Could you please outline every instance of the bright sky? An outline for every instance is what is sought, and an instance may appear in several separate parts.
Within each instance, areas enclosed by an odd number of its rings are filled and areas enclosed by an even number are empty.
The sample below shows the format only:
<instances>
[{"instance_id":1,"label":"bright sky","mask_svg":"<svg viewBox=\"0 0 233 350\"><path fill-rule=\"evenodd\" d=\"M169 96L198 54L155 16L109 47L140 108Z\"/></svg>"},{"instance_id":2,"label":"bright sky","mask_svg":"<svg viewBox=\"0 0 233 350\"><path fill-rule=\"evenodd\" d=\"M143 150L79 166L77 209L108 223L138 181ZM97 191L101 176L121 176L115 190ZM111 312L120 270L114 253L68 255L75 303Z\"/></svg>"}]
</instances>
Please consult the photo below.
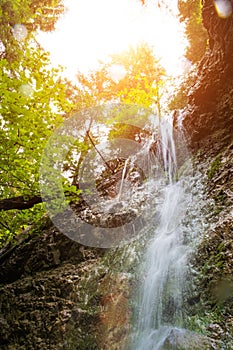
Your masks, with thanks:
<instances>
[{"instance_id":1,"label":"bright sky","mask_svg":"<svg viewBox=\"0 0 233 350\"><path fill-rule=\"evenodd\" d=\"M182 57L184 53L186 42L184 38L181 25L178 19L161 12L156 5L157 1L155 0L148 1L147 6L142 6L140 0L64 0L67 10L64 16L57 22L55 32L51 33L39 33L37 38L43 47L51 53L51 59L54 64L60 64L67 67L66 74L71 80L79 70L85 73L98 67L98 60L106 60L109 54L118 53L126 50L130 45L135 46L142 42L146 42L153 47L156 57L161 57L161 62L168 74L174 76L180 74L187 66L187 62Z\"/></svg>"}]
</instances>

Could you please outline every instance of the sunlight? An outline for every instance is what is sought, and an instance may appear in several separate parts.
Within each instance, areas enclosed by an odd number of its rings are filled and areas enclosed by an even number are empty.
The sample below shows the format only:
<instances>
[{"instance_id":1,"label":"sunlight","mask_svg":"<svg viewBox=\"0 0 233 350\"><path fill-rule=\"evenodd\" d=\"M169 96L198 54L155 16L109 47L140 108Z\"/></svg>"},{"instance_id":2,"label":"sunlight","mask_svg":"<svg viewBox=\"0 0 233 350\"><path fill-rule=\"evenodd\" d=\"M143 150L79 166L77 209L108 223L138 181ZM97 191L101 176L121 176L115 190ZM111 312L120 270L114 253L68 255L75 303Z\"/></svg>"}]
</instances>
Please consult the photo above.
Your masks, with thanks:
<instances>
[{"instance_id":1,"label":"sunlight","mask_svg":"<svg viewBox=\"0 0 233 350\"><path fill-rule=\"evenodd\" d=\"M167 74L175 76L180 74L183 68L182 59L186 44L181 25L177 18L159 10L156 1L148 1L147 6L143 6L139 0L66 0L65 3L67 10L65 14L58 22L56 26L56 31L52 33L39 33L37 38L41 45L47 50L51 52L51 59L54 64L60 64L67 67L66 75L73 79L78 70L84 72L98 68L98 64L99 60L106 61L109 55L127 50L129 46L135 46L143 42L148 43L153 49L156 56L161 58L161 62L167 71Z\"/></svg>"}]
</instances>

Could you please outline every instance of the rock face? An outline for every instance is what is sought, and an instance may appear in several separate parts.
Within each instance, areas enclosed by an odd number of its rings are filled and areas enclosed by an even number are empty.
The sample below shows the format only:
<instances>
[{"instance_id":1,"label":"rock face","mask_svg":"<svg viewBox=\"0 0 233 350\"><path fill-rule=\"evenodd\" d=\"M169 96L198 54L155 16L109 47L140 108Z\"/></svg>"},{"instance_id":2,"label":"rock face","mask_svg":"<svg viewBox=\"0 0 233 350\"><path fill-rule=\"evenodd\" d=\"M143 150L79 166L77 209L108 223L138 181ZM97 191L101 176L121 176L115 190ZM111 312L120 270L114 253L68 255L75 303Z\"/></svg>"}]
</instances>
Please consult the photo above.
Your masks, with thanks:
<instances>
[{"instance_id":1,"label":"rock face","mask_svg":"<svg viewBox=\"0 0 233 350\"><path fill-rule=\"evenodd\" d=\"M233 18L232 14L226 18L221 18L215 10L214 1L210 0L203 0L203 23L207 30L209 35L209 48L199 64L196 75L195 83L191 88L189 94L189 104L185 110L184 125L193 147L199 148L199 143L203 141L206 137L213 135L213 133L219 132L218 138L225 138L225 143L228 143L231 137L233 129L233 111L232 98L233 86L232 82L233 72L233 62L232 58L233 44Z\"/></svg>"},{"instance_id":2,"label":"rock face","mask_svg":"<svg viewBox=\"0 0 233 350\"><path fill-rule=\"evenodd\" d=\"M216 12L213 0L203 0L203 22L209 34L209 48L199 65L197 72L195 83L190 90L189 97L189 104L184 111L184 126L190 141L190 146L196 156L197 163L201 166L203 175L206 179L206 197L213 200L209 210L212 226L206 232L196 254L194 265L198 272L196 297L196 308L193 312L193 320L197 316L198 322L203 323L209 336L222 341L220 349L233 349L233 263L232 249L233 235L233 62L232 58L233 42L233 14L226 18L221 18Z\"/></svg>"},{"instance_id":3,"label":"rock face","mask_svg":"<svg viewBox=\"0 0 233 350\"><path fill-rule=\"evenodd\" d=\"M0 279L1 288L0 297L0 345L1 349L55 349L97 349L95 336L92 328L97 316L97 309L98 301L95 299L99 281L104 273L105 269L99 262L103 254L101 250L88 249L67 238L51 226L39 235L32 235L4 256L2 255Z\"/></svg>"},{"instance_id":4,"label":"rock face","mask_svg":"<svg viewBox=\"0 0 233 350\"><path fill-rule=\"evenodd\" d=\"M233 349L233 241L233 144L226 145L224 138L218 138L213 136L214 145L208 137L205 144L203 140L202 147L199 151L198 160L202 165L203 175L206 179L206 197L211 200L209 211L209 219L211 223L210 227L206 230L202 240L196 252L193 264L198 273L196 280L196 299L192 304L191 319L195 319L195 322L203 323L205 330L210 337L221 342L220 349Z\"/></svg>"}]
</instances>

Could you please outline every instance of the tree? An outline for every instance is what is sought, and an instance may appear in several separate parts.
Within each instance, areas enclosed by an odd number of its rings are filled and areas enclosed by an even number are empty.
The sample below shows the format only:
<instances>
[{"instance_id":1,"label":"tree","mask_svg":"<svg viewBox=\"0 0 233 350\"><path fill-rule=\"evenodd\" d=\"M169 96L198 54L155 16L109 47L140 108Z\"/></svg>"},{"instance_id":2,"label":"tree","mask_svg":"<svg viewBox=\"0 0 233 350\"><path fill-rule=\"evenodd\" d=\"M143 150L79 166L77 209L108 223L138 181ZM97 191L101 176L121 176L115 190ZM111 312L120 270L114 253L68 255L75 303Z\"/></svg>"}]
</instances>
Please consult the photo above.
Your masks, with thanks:
<instances>
[{"instance_id":1,"label":"tree","mask_svg":"<svg viewBox=\"0 0 233 350\"><path fill-rule=\"evenodd\" d=\"M204 27L202 17L202 0L179 0L178 5L180 13L180 22L184 21L186 27L185 31L189 43L186 52L185 56L193 65L192 69L189 73L184 76L182 81L171 101L169 104L169 108L173 110L176 109L181 109L185 107L188 103L190 87L195 83L195 76L196 64L201 60L203 56L206 51L208 44L208 35L206 30Z\"/></svg>"},{"instance_id":2,"label":"tree","mask_svg":"<svg viewBox=\"0 0 233 350\"><path fill-rule=\"evenodd\" d=\"M197 63L203 56L206 50L207 46L207 41L208 37L207 32L204 27L202 21L202 0L179 0L178 5L180 13L180 21L185 21L186 28L185 30L189 43L186 53L186 57L193 63Z\"/></svg>"},{"instance_id":3,"label":"tree","mask_svg":"<svg viewBox=\"0 0 233 350\"><path fill-rule=\"evenodd\" d=\"M0 170L1 175L0 184L1 197L0 208L6 210L9 203L7 200L16 197L17 204L13 209L20 209L20 203L27 202L33 204L36 197L38 203L39 191L39 187L38 183L40 160L44 147L55 126L59 124L62 120L62 115L70 111L73 107L73 103L67 99L66 90L66 85L62 83L58 76L58 69L48 68L49 60L48 55L37 48L33 49L25 46L20 62L16 62L9 64L5 58L0 61L1 87L2 95L0 99L0 119L1 123L0 142L1 153ZM18 230L14 223L18 221L19 215L12 213L2 214L1 225L13 232ZM28 216L28 221L31 220L29 213L21 213L20 216Z\"/></svg>"},{"instance_id":4,"label":"tree","mask_svg":"<svg viewBox=\"0 0 233 350\"><path fill-rule=\"evenodd\" d=\"M38 14L46 3L39 1L32 4L38 5L37 12L31 8L31 4L25 0L25 15L21 10L19 3L13 0L8 4L0 8L9 14L12 9L13 16L8 16L1 24L2 28L6 28L2 40L3 49L1 53L2 59L0 63L1 84L0 113L1 130L0 137L1 158L0 163L0 240L4 241L22 231L23 228L40 221L44 213L39 190L39 172L41 157L46 143L55 128L67 117L81 109L112 101L138 105L145 107L160 103L159 96L160 83L165 72L149 48L145 45L135 49L131 49L122 55L113 55L109 64L102 64L101 69L88 76L79 74L76 86L60 77L60 69L51 68L48 55L38 45L34 39L32 30L39 27L47 30L49 26L43 26L43 21ZM73 192L78 186L76 179L77 165L69 152L63 170L73 174L73 187L64 176L64 189L68 192ZM93 135L77 141L77 145L74 145L76 156L86 152L94 139ZM123 67L125 74L121 79L117 80L111 76L111 68L114 64ZM15 39L12 25L17 22L23 24L20 30L26 29L26 35ZM119 120L125 116L125 112L119 113ZM38 15L38 23L34 21ZM49 24L49 18L45 22ZM13 22L9 23L11 17ZM30 27L29 23L34 23Z\"/></svg>"},{"instance_id":5,"label":"tree","mask_svg":"<svg viewBox=\"0 0 233 350\"><path fill-rule=\"evenodd\" d=\"M0 58L5 58L11 62L18 59L17 56L17 50L21 45L21 40L18 40L17 34L23 39L39 29L43 31L50 31L55 29L55 24L60 15L64 12L64 7L61 0L2 0L0 6L0 30L1 34L0 45Z\"/></svg>"},{"instance_id":6,"label":"tree","mask_svg":"<svg viewBox=\"0 0 233 350\"><path fill-rule=\"evenodd\" d=\"M82 91L89 95L92 102L97 104L101 102L119 102L129 104L133 104L147 108L156 105L159 113L161 108L160 101L161 88L164 83L165 72L164 68L160 65L159 60L155 58L152 50L147 44L143 44L135 48L130 47L129 50L119 54L111 55L109 63L102 63L101 68L98 70L87 76L80 74L77 77L79 85L82 87ZM116 75L114 70L121 70Z\"/></svg>"},{"instance_id":7,"label":"tree","mask_svg":"<svg viewBox=\"0 0 233 350\"><path fill-rule=\"evenodd\" d=\"M199 62L205 52L208 45L208 35L206 30L203 24L202 11L203 4L203 0L178 0L177 4L178 6L180 22L185 22L185 33L189 42L188 47L186 51L186 58L190 60L193 64ZM160 10L169 13L173 16L177 16L177 10L175 4L168 0L155 0L154 3ZM149 1L141 1L142 5L146 6Z\"/></svg>"},{"instance_id":8,"label":"tree","mask_svg":"<svg viewBox=\"0 0 233 350\"><path fill-rule=\"evenodd\" d=\"M112 107L108 110L108 116L104 119L103 123L111 125L111 129L107 136L108 139L121 138L125 138L140 142L143 138L148 137L148 131L142 130L140 126L145 127L146 113L151 113L151 108L156 108L160 116L161 108L160 103L161 93L161 89L165 81L165 71L158 61L155 57L151 48L147 44L143 44L135 48L131 47L126 51L120 54L112 55L107 63L102 62L99 69L87 75L79 73L77 76L77 85L80 90L80 96L83 96L87 104L86 107L97 107L96 110L99 110L101 116L101 107L108 103L117 103L116 108ZM88 150L94 147L99 142L98 135L92 134L89 129L85 137L83 135L83 143L81 149L78 143L70 153L71 156L65 166L70 173L70 177L73 178L73 185L78 186L78 174L80 165ZM102 159L106 168L106 172L112 177L114 170ZM138 112L140 107L142 107L141 113Z\"/></svg>"},{"instance_id":9,"label":"tree","mask_svg":"<svg viewBox=\"0 0 233 350\"><path fill-rule=\"evenodd\" d=\"M52 5L59 5L58 1L22 1L2 1L0 9L2 13L0 26L3 34L1 38L2 44L0 67L0 87L1 91L0 104L0 121L1 125L0 138L1 159L0 164L0 217L0 240L5 241L9 235L15 235L28 225L39 220L43 214L38 184L40 161L45 145L54 128L62 122L64 115L68 115L79 100L75 97L75 87L60 77L60 68L51 68L49 55L38 46L30 31L39 27L46 30L56 22L56 16L50 18L49 14L52 10ZM17 33L26 35L14 37L14 23L24 23L20 30L28 29L24 32ZM42 15L44 10L48 14L47 18Z\"/></svg>"},{"instance_id":10,"label":"tree","mask_svg":"<svg viewBox=\"0 0 233 350\"><path fill-rule=\"evenodd\" d=\"M111 124L111 129L108 135L109 140L119 137L131 139L138 141L143 134L148 133L139 128L145 124L146 112L151 113L151 108L156 108L159 116L161 112L160 100L162 88L165 81L165 70L160 64L159 60L155 57L151 48L147 44L142 44L135 48L130 47L127 51L110 56L109 62L105 63L102 62L99 69L87 75L79 73L77 76L77 85L80 90L80 96L83 96L83 102L86 102L86 107L100 107L107 103L117 103L116 108L111 108L108 112L108 117L104 121L105 124ZM77 173L82 160L89 148L93 147L98 141L97 136L90 133L83 140L83 149L78 148L73 150L75 154L75 159L69 159L69 164L71 164L73 176L73 184L78 186L77 179ZM143 110L141 114L137 111L141 106ZM79 161L77 165L76 160L79 156Z\"/></svg>"}]
</instances>

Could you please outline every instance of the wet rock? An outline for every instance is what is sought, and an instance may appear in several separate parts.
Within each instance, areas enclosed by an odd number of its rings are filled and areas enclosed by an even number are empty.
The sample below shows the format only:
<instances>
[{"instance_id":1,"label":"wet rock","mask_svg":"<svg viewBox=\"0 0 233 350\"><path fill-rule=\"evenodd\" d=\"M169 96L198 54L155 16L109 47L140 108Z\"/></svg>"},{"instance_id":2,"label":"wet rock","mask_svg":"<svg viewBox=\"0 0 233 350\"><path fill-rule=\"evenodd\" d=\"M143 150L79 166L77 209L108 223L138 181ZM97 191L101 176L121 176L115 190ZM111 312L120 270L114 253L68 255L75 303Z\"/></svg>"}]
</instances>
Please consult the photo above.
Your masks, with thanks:
<instances>
[{"instance_id":1,"label":"wet rock","mask_svg":"<svg viewBox=\"0 0 233 350\"><path fill-rule=\"evenodd\" d=\"M34 273L38 271L49 269L58 266L63 261L68 260L71 256L76 258L76 261L82 261L83 257L79 250L80 245L70 240L59 232L55 228L51 227L38 237L36 234L29 236L27 240L21 244L15 246L11 253L6 258L1 260L0 283L9 283L15 281L23 275L26 276Z\"/></svg>"},{"instance_id":2,"label":"wet rock","mask_svg":"<svg viewBox=\"0 0 233 350\"><path fill-rule=\"evenodd\" d=\"M233 14L226 18L222 18L218 15L212 0L204 0L202 9L203 23L209 33L209 47L197 68L195 80L189 94L189 103L183 112L183 124L190 142L190 146L195 156L195 164L201 170L206 188L206 200L210 202L207 215L210 224L206 231L195 255L194 267L198 274L195 278L196 282L196 288L192 295L188 295L189 311L195 321L196 328L204 329L210 337L222 341L222 348L233 349L232 323L233 301L233 266L232 262L233 220L233 146L232 142L233 128L233 63L232 59L233 41Z\"/></svg>"},{"instance_id":3,"label":"wet rock","mask_svg":"<svg viewBox=\"0 0 233 350\"><path fill-rule=\"evenodd\" d=\"M203 335L188 331L183 329L173 328L173 330L172 328L164 341L163 345L158 349L161 350L198 350L202 349L203 350L220 349L219 345L214 341Z\"/></svg>"},{"instance_id":4,"label":"wet rock","mask_svg":"<svg viewBox=\"0 0 233 350\"><path fill-rule=\"evenodd\" d=\"M99 348L102 350L121 350L125 349L126 342L130 327L130 322L131 312L129 302L129 282L128 275L124 273L113 273L111 274L107 274L101 281L99 285L99 289L101 297L100 301L101 309L99 315L99 321L97 327L97 333Z\"/></svg>"},{"instance_id":5,"label":"wet rock","mask_svg":"<svg viewBox=\"0 0 233 350\"><path fill-rule=\"evenodd\" d=\"M96 349L94 331L90 329L95 319L95 300L89 303L88 298L88 294L84 296L83 284L86 283L88 276L92 284L92 288L87 286L89 292L93 288L97 289L96 266L98 261L91 259L88 264L86 260L85 265L81 265L66 263L54 269L47 271L38 272L33 276L22 277L18 280L1 288L0 295L0 306L1 314L5 316L0 319L1 328L0 335L1 350L18 349L50 349L54 350L63 349Z\"/></svg>"},{"instance_id":6,"label":"wet rock","mask_svg":"<svg viewBox=\"0 0 233 350\"><path fill-rule=\"evenodd\" d=\"M51 225L39 235L34 233L24 241L17 245L6 254L5 253L1 261L0 280L0 349L5 350L18 349L22 350L37 349L49 349L53 350L66 349L96 349L95 333L92 328L95 322L98 306L96 293L99 279L105 268L101 264L101 258L105 250L88 248L68 239Z\"/></svg>"}]
</instances>

